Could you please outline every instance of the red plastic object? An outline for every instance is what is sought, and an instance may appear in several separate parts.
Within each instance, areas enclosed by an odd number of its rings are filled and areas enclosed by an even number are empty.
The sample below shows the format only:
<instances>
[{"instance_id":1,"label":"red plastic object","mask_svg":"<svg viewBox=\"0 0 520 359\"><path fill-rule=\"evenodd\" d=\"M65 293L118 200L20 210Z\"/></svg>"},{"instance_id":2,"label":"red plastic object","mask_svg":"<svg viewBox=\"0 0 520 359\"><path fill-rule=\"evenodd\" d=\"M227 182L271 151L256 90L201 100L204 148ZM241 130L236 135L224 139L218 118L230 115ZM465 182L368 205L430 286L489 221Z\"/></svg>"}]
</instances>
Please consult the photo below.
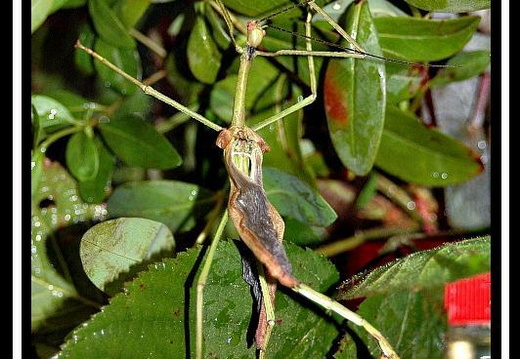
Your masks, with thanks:
<instances>
[{"instance_id":1,"label":"red plastic object","mask_svg":"<svg viewBox=\"0 0 520 359\"><path fill-rule=\"evenodd\" d=\"M447 284L445 288L444 304L448 314L448 323L450 326L473 325L490 325L491 276L489 272L469 278L460 280Z\"/></svg>"}]
</instances>

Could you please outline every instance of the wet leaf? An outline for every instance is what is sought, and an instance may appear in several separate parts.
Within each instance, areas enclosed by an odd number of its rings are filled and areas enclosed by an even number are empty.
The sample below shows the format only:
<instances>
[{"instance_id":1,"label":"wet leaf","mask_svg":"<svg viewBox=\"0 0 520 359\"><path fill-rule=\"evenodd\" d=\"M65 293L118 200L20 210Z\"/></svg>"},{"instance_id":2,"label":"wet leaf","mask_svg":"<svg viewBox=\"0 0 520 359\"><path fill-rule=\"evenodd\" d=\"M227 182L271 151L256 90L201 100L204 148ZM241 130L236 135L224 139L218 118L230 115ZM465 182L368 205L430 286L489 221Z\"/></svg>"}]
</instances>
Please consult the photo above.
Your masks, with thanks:
<instances>
[{"instance_id":1,"label":"wet leaf","mask_svg":"<svg viewBox=\"0 0 520 359\"><path fill-rule=\"evenodd\" d=\"M482 172L482 165L478 157L472 150L461 143L442 133L433 129L428 129L423 125L413 115L388 106L385 126L379 151L376 160L376 165L391 174L410 182L430 186L447 186L466 181Z\"/></svg>"},{"instance_id":2,"label":"wet leaf","mask_svg":"<svg viewBox=\"0 0 520 359\"><path fill-rule=\"evenodd\" d=\"M194 27L189 38L187 52L189 67L194 76L200 81L207 84L211 84L215 82L221 66L222 55L219 51L212 37L210 30L202 16L197 16Z\"/></svg>"},{"instance_id":3,"label":"wet leaf","mask_svg":"<svg viewBox=\"0 0 520 359\"><path fill-rule=\"evenodd\" d=\"M193 270L200 253L196 249L178 255L176 259L167 259L152 265L127 286L125 293L116 295L105 308L84 325L73 332L69 341L63 346L58 358L109 357L141 358L151 356L155 358L183 358L194 356L195 328L195 294L197 273ZM242 278L242 266L239 252L233 243L224 241L219 244L204 293L204 333L205 357L220 358L255 358L255 348L248 346L247 335L253 305L250 289ZM274 357L308 358L325 356L338 333L334 325L322 311L309 309L284 291L278 291L276 301L277 323L274 328L269 345L268 353ZM304 282L321 291L328 289L338 278L333 266L325 258L289 244L287 253L294 264L294 272Z\"/></svg>"},{"instance_id":4,"label":"wet leaf","mask_svg":"<svg viewBox=\"0 0 520 359\"><path fill-rule=\"evenodd\" d=\"M339 297L345 299L361 297L367 297L361 304L357 313L362 316L381 331L393 345L400 357L416 359L425 358L443 358L443 350L445 334L447 329L446 314L443 308L444 285L455 280L490 271L490 237L481 237L448 244L429 250L417 252L373 271L353 278L351 283L344 284L340 291ZM367 353L352 341L351 336L345 336L340 344L340 348L334 357L335 359L358 358L361 352ZM374 341L370 341L365 331L353 326L354 332L366 346L366 350L375 358L380 356L380 349Z\"/></svg>"},{"instance_id":5,"label":"wet leaf","mask_svg":"<svg viewBox=\"0 0 520 359\"><path fill-rule=\"evenodd\" d=\"M430 250L416 252L386 265L368 273L361 274L352 278L341 286L339 295L339 299L352 299L362 297L369 297L379 294L386 294L404 290L419 291L434 287L441 287L446 283L485 272L490 271L490 237L480 237L442 245Z\"/></svg>"},{"instance_id":6,"label":"wet leaf","mask_svg":"<svg viewBox=\"0 0 520 359\"><path fill-rule=\"evenodd\" d=\"M463 12L468 12L480 10L490 8L491 0L446 0L442 1L434 0L404 0L409 4L423 10L439 12L452 12L456 13Z\"/></svg>"},{"instance_id":7,"label":"wet leaf","mask_svg":"<svg viewBox=\"0 0 520 359\"><path fill-rule=\"evenodd\" d=\"M128 31L112 9L107 4L106 0L92 0L87 3L94 27L101 38L113 47L122 49L131 50L136 49L136 41L129 35Z\"/></svg>"},{"instance_id":8,"label":"wet leaf","mask_svg":"<svg viewBox=\"0 0 520 359\"><path fill-rule=\"evenodd\" d=\"M113 118L107 123L99 125L99 129L104 139L112 151L126 163L131 166L148 168L167 169L178 167L182 162L180 156L167 139L156 131L150 124L135 116L127 116L124 118Z\"/></svg>"},{"instance_id":9,"label":"wet leaf","mask_svg":"<svg viewBox=\"0 0 520 359\"><path fill-rule=\"evenodd\" d=\"M107 209L111 217L139 217L151 219L165 224L174 233L181 230L187 230L193 227L197 215L202 216L209 211L214 201L209 191L203 189L196 185L178 181L160 180L156 181L142 181L126 183L117 187L107 201Z\"/></svg>"},{"instance_id":10,"label":"wet leaf","mask_svg":"<svg viewBox=\"0 0 520 359\"><path fill-rule=\"evenodd\" d=\"M409 17L381 17L373 19L379 35L379 40L385 56L390 58L403 59L407 61L435 61L444 59L454 55L461 50L471 38L475 32L480 21L480 17L476 16L466 16L455 19L441 20L431 20Z\"/></svg>"},{"instance_id":11,"label":"wet leaf","mask_svg":"<svg viewBox=\"0 0 520 359\"><path fill-rule=\"evenodd\" d=\"M367 320L381 332L393 346L400 358L415 359L421 359L425 358L440 359L444 357L443 347L445 334L447 329L445 315L442 310L442 291L422 291L420 292L395 292L383 295L377 295L365 300L360 306L357 313ZM346 334L340 342L340 349L334 355L334 359L381 358L381 350L372 338L368 336L364 330L351 326L352 331L362 344L355 343L351 334Z\"/></svg>"},{"instance_id":12,"label":"wet leaf","mask_svg":"<svg viewBox=\"0 0 520 359\"><path fill-rule=\"evenodd\" d=\"M38 115L36 119L39 123L39 128L48 133L54 132L74 122L74 119L71 113L66 106L59 102L55 99L44 95L31 95L31 102Z\"/></svg>"},{"instance_id":13,"label":"wet leaf","mask_svg":"<svg viewBox=\"0 0 520 359\"><path fill-rule=\"evenodd\" d=\"M324 227L330 225L337 217L337 215L327 202L311 187L294 176L275 169L266 167L263 171L264 177L264 187L269 200L282 216L291 218L309 225L321 226Z\"/></svg>"},{"instance_id":14,"label":"wet leaf","mask_svg":"<svg viewBox=\"0 0 520 359\"><path fill-rule=\"evenodd\" d=\"M86 221L99 220L103 218L105 211L100 205L89 205L81 201L78 195L74 179L68 173L58 162L44 164L39 184L35 189L32 197L31 250L31 329L72 326L85 319L84 317L78 320L77 316L82 317L91 310L82 302L71 278L67 275L69 271L59 249L56 244L54 236L57 229L71 223L78 225Z\"/></svg>"},{"instance_id":15,"label":"wet leaf","mask_svg":"<svg viewBox=\"0 0 520 359\"><path fill-rule=\"evenodd\" d=\"M80 249L80 256L85 272L91 281L100 289L111 295L115 294L110 284L130 271L131 267L139 264L165 251L173 254L174 242L173 236L168 228L161 223L141 218L119 218L100 223L90 228L82 237Z\"/></svg>"},{"instance_id":16,"label":"wet leaf","mask_svg":"<svg viewBox=\"0 0 520 359\"><path fill-rule=\"evenodd\" d=\"M383 128L386 96L385 91L385 73L384 64L376 61L357 60L350 58L332 60L328 65L325 76L324 93L324 102L330 136L336 152L344 165L356 175L366 175L372 167L376 156ZM375 29L367 4L364 2L350 7L348 11L346 31L350 34L355 34L355 41L368 52L376 55L381 54Z\"/></svg>"},{"instance_id":17,"label":"wet leaf","mask_svg":"<svg viewBox=\"0 0 520 359\"><path fill-rule=\"evenodd\" d=\"M70 172L80 181L86 181L91 180L96 177L99 167L99 157L98 150L93 137L87 135L84 130L73 135L72 135L67 144L66 151L65 153L67 166Z\"/></svg>"}]
</instances>

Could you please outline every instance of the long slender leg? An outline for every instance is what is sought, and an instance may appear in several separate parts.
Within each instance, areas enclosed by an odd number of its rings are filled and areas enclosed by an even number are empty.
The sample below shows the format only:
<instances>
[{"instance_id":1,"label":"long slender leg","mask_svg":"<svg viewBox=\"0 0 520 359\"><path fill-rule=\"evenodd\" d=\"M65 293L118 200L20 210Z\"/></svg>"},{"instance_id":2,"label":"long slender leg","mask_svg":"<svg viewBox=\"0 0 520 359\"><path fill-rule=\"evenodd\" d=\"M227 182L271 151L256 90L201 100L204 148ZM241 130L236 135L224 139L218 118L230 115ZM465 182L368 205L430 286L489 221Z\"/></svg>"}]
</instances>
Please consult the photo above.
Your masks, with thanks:
<instances>
[{"instance_id":1,"label":"long slender leg","mask_svg":"<svg viewBox=\"0 0 520 359\"><path fill-rule=\"evenodd\" d=\"M312 16L310 12L307 15L306 23L305 24L307 40L306 43L306 49L309 53L308 56L308 64L309 68L310 80L311 94L302 100L295 104L289 107L275 115L270 117L254 126L252 128L255 132L286 116L310 104L315 101L317 94L317 87L315 71L314 60L312 54L312 46L310 41L311 29L311 23Z\"/></svg>"},{"instance_id":2,"label":"long slender leg","mask_svg":"<svg viewBox=\"0 0 520 359\"><path fill-rule=\"evenodd\" d=\"M356 313L349 310L338 302L333 300L327 296L320 293L301 283L291 289L326 309L334 312L346 319L354 323L355 325L363 327L378 343L382 351L386 358L395 359L399 359L399 357L385 337L374 327L367 321Z\"/></svg>"},{"instance_id":3,"label":"long slender leg","mask_svg":"<svg viewBox=\"0 0 520 359\"><path fill-rule=\"evenodd\" d=\"M175 108L216 131L221 131L222 127L212 122L203 116L193 111L156 90L150 86L143 83L133 77L116 66L108 60L89 48L80 43L78 39L75 45L78 48L84 51L114 71L126 78L140 88L144 93L153 97Z\"/></svg>"},{"instance_id":4,"label":"long slender leg","mask_svg":"<svg viewBox=\"0 0 520 359\"><path fill-rule=\"evenodd\" d=\"M269 52L257 51L258 55L267 57L276 56L307 56L308 60L311 86L311 94L303 100L264 120L253 127L253 130L257 131L286 116L305 107L315 101L317 92L315 71L313 59L314 56L327 57L352 58L362 58L366 57L365 52L357 42L349 35L324 11L311 0L307 4L310 8L319 14L346 40L354 47L356 52L332 51L313 51L310 40L311 36L311 22L312 16L309 10L305 24L306 32L306 50L280 50L270 53Z\"/></svg>"},{"instance_id":5,"label":"long slender leg","mask_svg":"<svg viewBox=\"0 0 520 359\"><path fill-rule=\"evenodd\" d=\"M259 317L259 322L256 333L255 338L256 343L259 350L259 359L265 358L266 350L273 327L275 323L275 314L274 303L277 286L277 282L275 278L269 276L267 272L264 269L263 265L257 260L259 279L262 296L262 306Z\"/></svg>"},{"instance_id":6,"label":"long slender leg","mask_svg":"<svg viewBox=\"0 0 520 359\"><path fill-rule=\"evenodd\" d=\"M196 359L202 359L203 349L203 291L207 282L208 275L209 273L214 255L228 219L228 213L226 209L222 217L209 250L199 277L197 283L197 291L196 314Z\"/></svg>"}]
</instances>

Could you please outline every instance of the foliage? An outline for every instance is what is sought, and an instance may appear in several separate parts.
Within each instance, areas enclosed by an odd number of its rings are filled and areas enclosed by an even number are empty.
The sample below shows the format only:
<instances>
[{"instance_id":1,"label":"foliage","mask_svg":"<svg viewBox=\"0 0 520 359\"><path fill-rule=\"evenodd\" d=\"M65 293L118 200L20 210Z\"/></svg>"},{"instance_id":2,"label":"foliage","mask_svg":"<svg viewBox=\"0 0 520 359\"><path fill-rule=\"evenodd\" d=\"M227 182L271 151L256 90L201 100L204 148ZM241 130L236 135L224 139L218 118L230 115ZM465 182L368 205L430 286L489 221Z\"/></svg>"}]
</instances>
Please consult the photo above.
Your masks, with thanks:
<instances>
[{"instance_id":1,"label":"foliage","mask_svg":"<svg viewBox=\"0 0 520 359\"><path fill-rule=\"evenodd\" d=\"M153 87L225 128L230 122L239 61L225 23L210 1L90 0L32 0L31 5L32 55L31 280L31 327L34 356L42 358L107 357L188 357L194 353L195 283L206 251L194 243L201 232L210 240L217 220L225 207L228 185L221 152L214 144L217 133L143 93L139 88L89 55L73 48L76 38L136 78L148 78ZM467 51L463 49L477 31L479 17L466 13L490 7L489 0L446 1L412 0L405 10L385 0L371 0L358 3L318 1L368 53L397 60L315 58L319 97L313 105L259 131L272 150L264 156L264 184L268 197L286 221L285 243L296 277L314 288L343 300L364 297L359 312L392 341L399 337L403 357L442 358L442 333L447 329L441 302L444 283L489 270L489 237L470 239L490 230L484 220L477 232L451 226L441 207L443 190L467 184L480 176L485 166L475 148L441 129L425 126L422 117L430 90L474 79L487 71L490 50ZM230 223L220 244L205 293L205 350L208 357L253 358L250 332L254 327L253 300L248 286L242 278L240 258L245 252ZM379 355L372 339L281 287L276 298L277 323L267 352L272 358L324 357L349 358ZM246 95L249 124L255 124L308 95L310 82L307 57L254 58ZM341 252L361 249L370 238L385 248L398 242L391 255L401 257L404 249L418 247L415 252L362 276L350 276L366 268L340 268L341 256L327 260L322 254L330 243L341 243L348 238ZM305 46L305 39L275 30L275 26L303 33L304 7L296 7L269 20L264 46L267 51ZM263 16L291 5L287 0L254 1L226 0L225 4L238 19ZM319 15L312 20L313 37L347 46ZM426 236L439 236L455 229L461 234L443 237L444 247L421 251ZM407 310L411 313L403 330L395 327ZM446 20L432 19L436 10L454 15ZM429 70L418 62L454 65ZM338 50L318 41L312 48L323 51ZM377 229L376 237L354 235ZM380 278L394 278L384 289ZM244 35L236 31L237 42L244 44ZM425 282L417 272L438 280ZM433 260L443 265L427 266ZM376 254L364 263L378 259Z\"/></svg>"}]
</instances>

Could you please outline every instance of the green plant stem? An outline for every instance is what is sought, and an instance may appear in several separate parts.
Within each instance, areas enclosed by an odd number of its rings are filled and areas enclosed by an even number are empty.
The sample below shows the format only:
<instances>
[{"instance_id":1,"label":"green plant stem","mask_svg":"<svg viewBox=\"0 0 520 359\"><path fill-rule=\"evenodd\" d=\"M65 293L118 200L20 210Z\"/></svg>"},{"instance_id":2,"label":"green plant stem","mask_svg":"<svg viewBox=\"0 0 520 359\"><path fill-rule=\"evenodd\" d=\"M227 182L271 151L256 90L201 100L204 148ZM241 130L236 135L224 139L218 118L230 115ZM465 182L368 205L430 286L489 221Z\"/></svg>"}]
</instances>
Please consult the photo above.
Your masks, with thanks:
<instances>
[{"instance_id":1,"label":"green plant stem","mask_svg":"<svg viewBox=\"0 0 520 359\"><path fill-rule=\"evenodd\" d=\"M203 347L203 291L207 281L212 261L228 219L228 211L226 210L223 215L220 222L210 247L200 275L197 284L197 301L196 309L197 313L196 320L196 359L202 359Z\"/></svg>"},{"instance_id":2,"label":"green plant stem","mask_svg":"<svg viewBox=\"0 0 520 359\"><path fill-rule=\"evenodd\" d=\"M376 240L386 238L392 236L406 234L411 234L418 230L419 226L416 228L409 228L405 229L401 228L377 228L364 231L353 236L324 245L315 249L316 252L324 255L327 257L332 257L344 252L346 252L355 248L369 240Z\"/></svg>"},{"instance_id":3,"label":"green plant stem","mask_svg":"<svg viewBox=\"0 0 520 359\"><path fill-rule=\"evenodd\" d=\"M45 153L50 145L59 139L66 136L83 130L85 126L83 126L76 125L72 127L68 127L49 136L39 145L39 148L40 152Z\"/></svg>"},{"instance_id":4,"label":"green plant stem","mask_svg":"<svg viewBox=\"0 0 520 359\"><path fill-rule=\"evenodd\" d=\"M379 174L376 176L377 182L377 189L393 201L410 215L412 219L421 224L424 220L418 211L416 207L410 208L409 204L415 202L408 194L408 193L387 178Z\"/></svg>"}]
</instances>

